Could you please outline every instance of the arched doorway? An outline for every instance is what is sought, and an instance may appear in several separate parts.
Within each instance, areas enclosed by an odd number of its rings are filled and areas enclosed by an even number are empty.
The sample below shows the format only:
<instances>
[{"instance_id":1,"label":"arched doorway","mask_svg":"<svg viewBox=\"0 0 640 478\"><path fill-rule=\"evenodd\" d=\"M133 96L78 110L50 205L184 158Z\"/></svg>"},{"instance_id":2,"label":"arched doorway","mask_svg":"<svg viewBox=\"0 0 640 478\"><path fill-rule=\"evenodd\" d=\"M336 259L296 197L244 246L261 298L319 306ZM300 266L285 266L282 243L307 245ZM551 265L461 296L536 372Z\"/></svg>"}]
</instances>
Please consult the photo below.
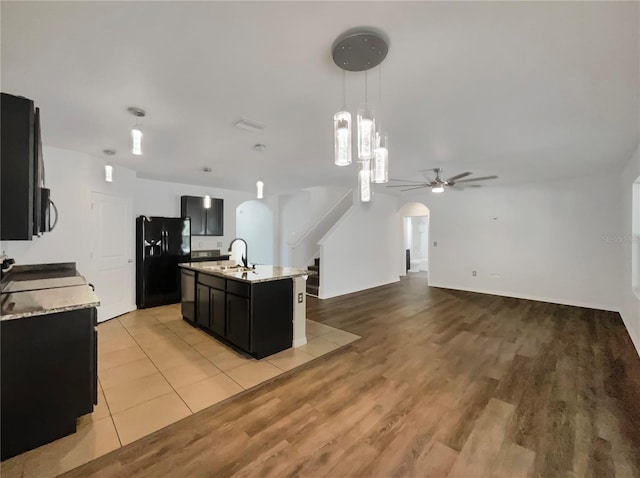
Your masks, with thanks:
<instances>
[{"instance_id":1,"label":"arched doorway","mask_svg":"<svg viewBox=\"0 0 640 478\"><path fill-rule=\"evenodd\" d=\"M236 237L244 239L247 243L249 250L249 255L248 259L251 264L273 264L273 214L270 208L260 201L256 200L250 200L244 202L237 206L236 211Z\"/></svg>"},{"instance_id":2,"label":"arched doorway","mask_svg":"<svg viewBox=\"0 0 640 478\"><path fill-rule=\"evenodd\" d=\"M427 206L422 203L416 202L412 202L403 205L399 210L399 215L401 219L402 237L401 267L400 271L400 275L417 272L428 275L429 267L429 235L430 211Z\"/></svg>"}]
</instances>

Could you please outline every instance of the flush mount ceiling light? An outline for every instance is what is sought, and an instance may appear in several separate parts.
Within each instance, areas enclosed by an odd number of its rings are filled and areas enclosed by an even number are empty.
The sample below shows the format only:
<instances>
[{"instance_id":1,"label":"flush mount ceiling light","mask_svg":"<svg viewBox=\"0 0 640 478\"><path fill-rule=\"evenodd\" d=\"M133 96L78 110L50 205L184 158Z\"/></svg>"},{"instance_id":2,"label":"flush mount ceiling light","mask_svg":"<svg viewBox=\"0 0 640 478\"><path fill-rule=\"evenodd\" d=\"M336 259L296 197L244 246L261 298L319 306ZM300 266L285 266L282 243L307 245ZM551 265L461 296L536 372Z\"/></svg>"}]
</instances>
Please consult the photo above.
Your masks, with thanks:
<instances>
[{"instance_id":1,"label":"flush mount ceiling light","mask_svg":"<svg viewBox=\"0 0 640 478\"><path fill-rule=\"evenodd\" d=\"M131 130L132 148L132 154L137 155L142 155L142 142L143 134L138 124L138 119L146 116L146 113L143 109L135 107L130 107L126 110L130 113L137 118L135 124Z\"/></svg>"},{"instance_id":2,"label":"flush mount ceiling light","mask_svg":"<svg viewBox=\"0 0 640 478\"><path fill-rule=\"evenodd\" d=\"M347 31L335 40L332 50L334 63L343 70L343 106L334 116L334 163L339 166L351 165L351 115L346 105L346 72L364 72L364 104L358 108L356 121L358 161L362 163L358 176L358 180L361 202L369 202L371 198L371 186L364 188L364 180L377 183L388 182L388 153L387 136L376 129L376 119L368 103L368 70L380 65L387 55L389 49L387 40L381 32L360 28ZM365 166L369 169L368 173L363 173ZM381 82L379 81L380 99L381 97Z\"/></svg>"},{"instance_id":3,"label":"flush mount ceiling light","mask_svg":"<svg viewBox=\"0 0 640 478\"><path fill-rule=\"evenodd\" d=\"M253 145L253 149L254 149L257 151L262 151L266 150L267 146L264 144L260 143Z\"/></svg>"}]
</instances>

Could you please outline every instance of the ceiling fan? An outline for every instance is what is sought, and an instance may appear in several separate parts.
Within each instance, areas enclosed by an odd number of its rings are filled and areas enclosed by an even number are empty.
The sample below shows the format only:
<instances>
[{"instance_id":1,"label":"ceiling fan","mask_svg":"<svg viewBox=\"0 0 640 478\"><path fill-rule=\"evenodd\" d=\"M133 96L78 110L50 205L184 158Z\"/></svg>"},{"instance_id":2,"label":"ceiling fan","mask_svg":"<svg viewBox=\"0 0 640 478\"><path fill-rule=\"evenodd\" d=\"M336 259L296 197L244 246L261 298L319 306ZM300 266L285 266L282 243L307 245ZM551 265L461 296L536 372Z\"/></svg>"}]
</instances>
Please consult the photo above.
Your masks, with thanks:
<instances>
[{"instance_id":1,"label":"ceiling fan","mask_svg":"<svg viewBox=\"0 0 640 478\"><path fill-rule=\"evenodd\" d=\"M426 182L404 180L400 179L390 179L390 181L402 182L407 184L398 184L386 186L393 188L406 188L401 190L402 192L407 191L424 188L431 188L432 192L436 193L440 193L444 191L445 187L454 187L454 189L462 189L468 183L479 181L489 180L498 178L498 176L488 176L466 179L461 179L474 174L470 172L464 172L453 176L447 179L441 177L442 168L435 168L422 171L426 178ZM436 176L432 180L426 173L430 171L436 172ZM468 187L481 187L481 185L472 184Z\"/></svg>"}]
</instances>

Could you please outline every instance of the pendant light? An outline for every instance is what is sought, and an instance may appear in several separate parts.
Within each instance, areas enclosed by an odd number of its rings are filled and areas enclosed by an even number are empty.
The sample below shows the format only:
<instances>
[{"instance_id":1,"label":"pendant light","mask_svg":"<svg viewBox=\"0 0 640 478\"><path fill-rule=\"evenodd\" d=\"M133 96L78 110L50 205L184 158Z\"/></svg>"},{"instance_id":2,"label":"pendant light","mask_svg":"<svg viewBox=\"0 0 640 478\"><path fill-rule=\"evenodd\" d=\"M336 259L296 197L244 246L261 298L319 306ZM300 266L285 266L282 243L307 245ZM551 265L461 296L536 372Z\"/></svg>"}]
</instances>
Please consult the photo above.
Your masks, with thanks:
<instances>
[{"instance_id":1,"label":"pendant light","mask_svg":"<svg viewBox=\"0 0 640 478\"><path fill-rule=\"evenodd\" d=\"M366 69L364 73L365 79L365 99L364 106L358 109L357 119L358 141L358 160L363 161L373 159L374 155L375 141L375 119L372 112L368 108L368 97L367 73Z\"/></svg>"},{"instance_id":2,"label":"pendant light","mask_svg":"<svg viewBox=\"0 0 640 478\"><path fill-rule=\"evenodd\" d=\"M264 195L264 185L263 181L260 181L260 180L256 182L257 198L258 199L263 199Z\"/></svg>"},{"instance_id":3,"label":"pendant light","mask_svg":"<svg viewBox=\"0 0 640 478\"><path fill-rule=\"evenodd\" d=\"M334 115L334 161L336 166L346 166L352 164L351 148L352 150L351 139L351 115L346 106L346 71L343 71L343 105L340 111Z\"/></svg>"},{"instance_id":4,"label":"pendant light","mask_svg":"<svg viewBox=\"0 0 640 478\"><path fill-rule=\"evenodd\" d=\"M374 151L374 158L372 162L372 183L388 183L388 139L385 133L376 133L376 147Z\"/></svg>"},{"instance_id":5,"label":"pendant light","mask_svg":"<svg viewBox=\"0 0 640 478\"><path fill-rule=\"evenodd\" d=\"M205 195L203 199L203 206L206 210L207 209L211 208L211 196L209 195Z\"/></svg>"},{"instance_id":6,"label":"pendant light","mask_svg":"<svg viewBox=\"0 0 640 478\"><path fill-rule=\"evenodd\" d=\"M358 174L358 184L359 196L360 202L365 203L370 202L372 197L371 180L371 168L370 164L371 160L366 160L361 162L361 168Z\"/></svg>"},{"instance_id":7,"label":"pendant light","mask_svg":"<svg viewBox=\"0 0 640 478\"><path fill-rule=\"evenodd\" d=\"M372 164L372 183L388 183L388 136L380 130L376 134L376 139L374 153L374 158ZM379 89L379 109L381 109L382 101L382 86L381 66L379 66L379 79L378 83ZM378 122L378 126L380 129L380 122Z\"/></svg>"},{"instance_id":8,"label":"pendant light","mask_svg":"<svg viewBox=\"0 0 640 478\"><path fill-rule=\"evenodd\" d=\"M107 162L104 167L105 175L105 181L108 182L113 182L113 171L114 169L112 165ZM115 155L116 151L112 149L104 149L103 152L106 156L111 157Z\"/></svg>"},{"instance_id":9,"label":"pendant light","mask_svg":"<svg viewBox=\"0 0 640 478\"><path fill-rule=\"evenodd\" d=\"M129 113L135 116L136 120L135 124L131 130L132 150L132 154L137 155L142 155L142 144L143 134L138 124L138 119L146 116L145 111L140 108L134 107L129 107L128 109Z\"/></svg>"},{"instance_id":10,"label":"pendant light","mask_svg":"<svg viewBox=\"0 0 640 478\"><path fill-rule=\"evenodd\" d=\"M388 178L388 143L386 135L382 133L376 136L376 119L368 104L368 75L367 71L381 64L388 52L388 41L382 32L369 29L350 29L335 40L332 51L333 59L336 65L344 71L359 72L365 72L364 99L364 105L358 109L356 118L357 140L357 159L360 163L358 174L358 182L359 198L361 202L370 202L372 197L372 189L371 182L386 182ZM335 164L344 166L351 163L351 132L350 127L351 115L343 105L343 110L334 115ZM345 81L343 75L343 93L345 89Z\"/></svg>"}]
</instances>

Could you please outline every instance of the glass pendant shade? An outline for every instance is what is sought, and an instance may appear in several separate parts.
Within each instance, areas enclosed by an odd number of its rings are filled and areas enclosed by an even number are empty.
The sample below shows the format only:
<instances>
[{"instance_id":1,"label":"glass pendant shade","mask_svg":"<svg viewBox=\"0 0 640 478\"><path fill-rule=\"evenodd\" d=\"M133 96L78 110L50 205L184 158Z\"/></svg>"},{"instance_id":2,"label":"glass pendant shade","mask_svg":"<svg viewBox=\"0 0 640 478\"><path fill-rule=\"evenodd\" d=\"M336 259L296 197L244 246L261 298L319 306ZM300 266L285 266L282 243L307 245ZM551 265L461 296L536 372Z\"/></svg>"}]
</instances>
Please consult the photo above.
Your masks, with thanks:
<instances>
[{"instance_id":1,"label":"glass pendant shade","mask_svg":"<svg viewBox=\"0 0 640 478\"><path fill-rule=\"evenodd\" d=\"M108 182L113 182L113 166L109 165L105 165L105 181Z\"/></svg>"},{"instance_id":2,"label":"glass pendant shade","mask_svg":"<svg viewBox=\"0 0 640 478\"><path fill-rule=\"evenodd\" d=\"M361 161L371 160L374 156L375 140L375 120L372 112L364 108L360 108L358 111L357 121L358 135L358 159Z\"/></svg>"},{"instance_id":3,"label":"glass pendant shade","mask_svg":"<svg viewBox=\"0 0 640 478\"><path fill-rule=\"evenodd\" d=\"M257 199L263 199L264 195L264 183L261 181L257 181L256 183L257 195Z\"/></svg>"},{"instance_id":4,"label":"glass pendant shade","mask_svg":"<svg viewBox=\"0 0 640 478\"><path fill-rule=\"evenodd\" d=\"M143 135L141 130L137 127L135 127L131 130L132 146L132 153L135 155L142 155L142 139Z\"/></svg>"},{"instance_id":5,"label":"glass pendant shade","mask_svg":"<svg viewBox=\"0 0 640 478\"><path fill-rule=\"evenodd\" d=\"M374 152L374 158L372 164L372 183L388 183L388 136L382 133L376 133L376 146Z\"/></svg>"},{"instance_id":6,"label":"glass pendant shade","mask_svg":"<svg viewBox=\"0 0 640 478\"><path fill-rule=\"evenodd\" d=\"M211 208L211 196L207 195L205 195L203 201L203 206L206 210L207 209Z\"/></svg>"},{"instance_id":7,"label":"glass pendant shade","mask_svg":"<svg viewBox=\"0 0 640 478\"><path fill-rule=\"evenodd\" d=\"M359 198L361 203L367 203L371 201L372 192L371 187L371 177L370 160L362 161L362 167L358 174L358 180Z\"/></svg>"},{"instance_id":8,"label":"glass pendant shade","mask_svg":"<svg viewBox=\"0 0 640 478\"><path fill-rule=\"evenodd\" d=\"M343 110L334 115L334 131L335 153L335 165L342 166L346 166L352 164L351 141L351 114L347 111Z\"/></svg>"}]
</instances>

